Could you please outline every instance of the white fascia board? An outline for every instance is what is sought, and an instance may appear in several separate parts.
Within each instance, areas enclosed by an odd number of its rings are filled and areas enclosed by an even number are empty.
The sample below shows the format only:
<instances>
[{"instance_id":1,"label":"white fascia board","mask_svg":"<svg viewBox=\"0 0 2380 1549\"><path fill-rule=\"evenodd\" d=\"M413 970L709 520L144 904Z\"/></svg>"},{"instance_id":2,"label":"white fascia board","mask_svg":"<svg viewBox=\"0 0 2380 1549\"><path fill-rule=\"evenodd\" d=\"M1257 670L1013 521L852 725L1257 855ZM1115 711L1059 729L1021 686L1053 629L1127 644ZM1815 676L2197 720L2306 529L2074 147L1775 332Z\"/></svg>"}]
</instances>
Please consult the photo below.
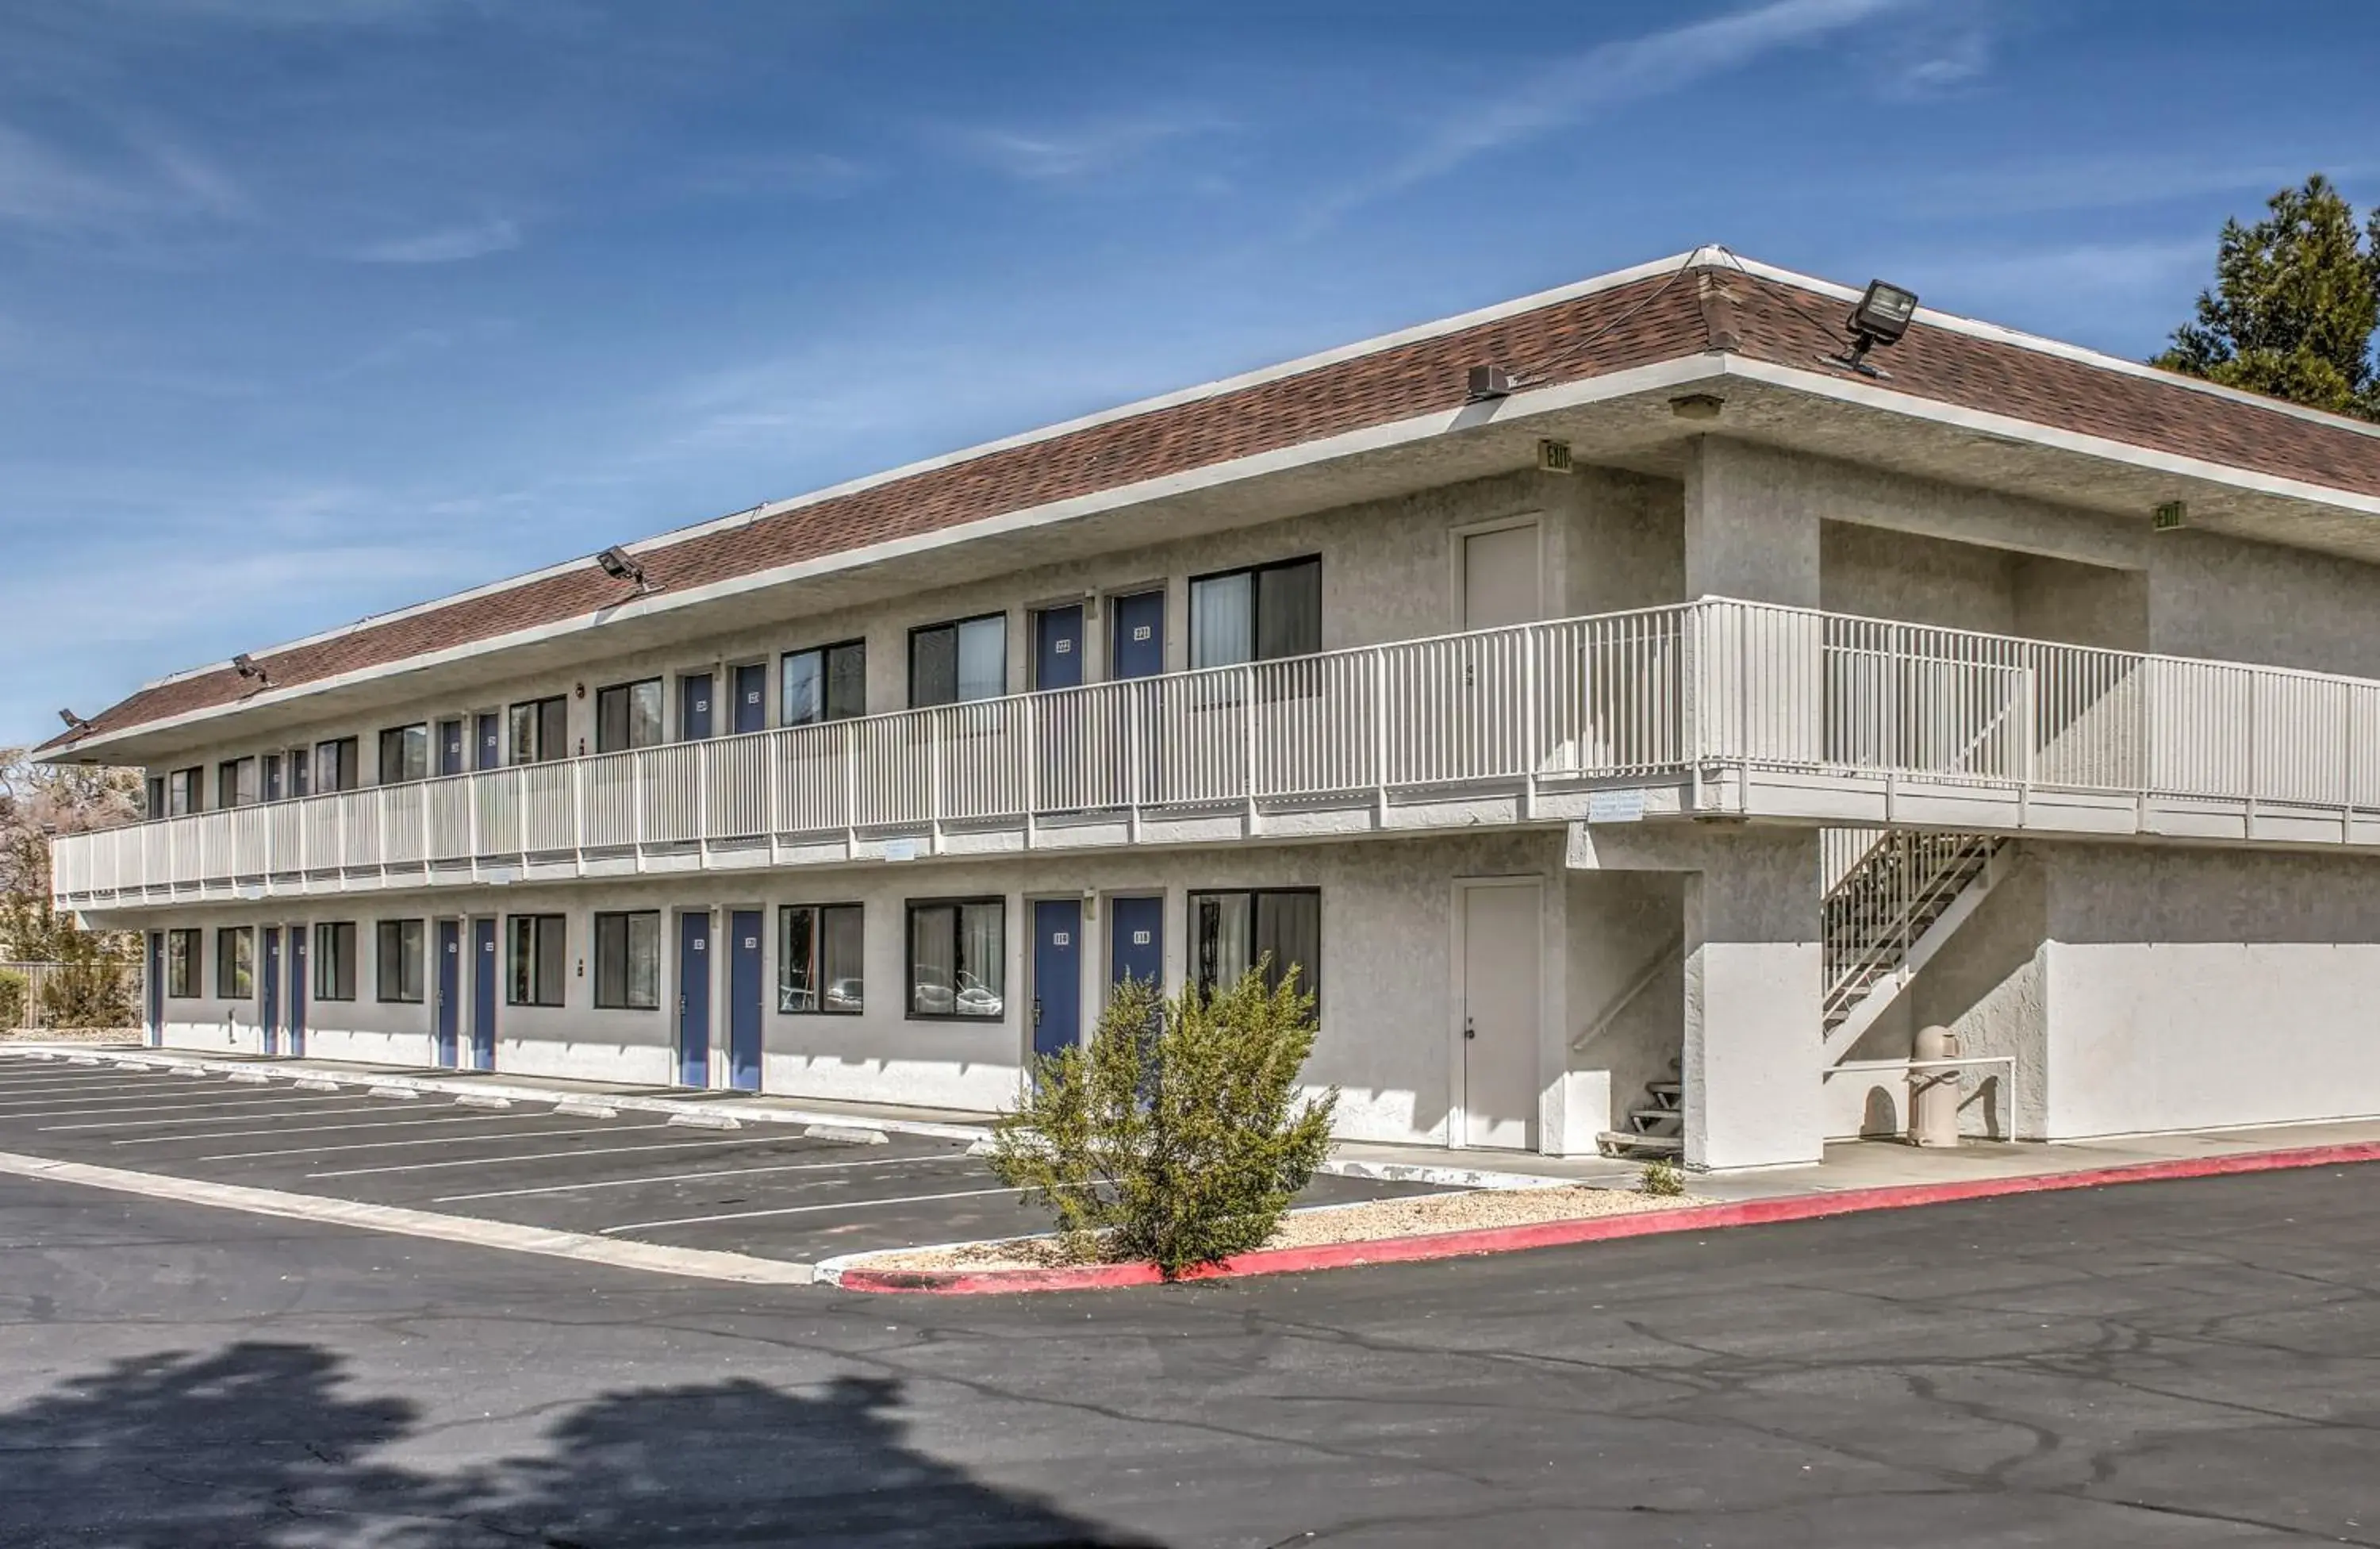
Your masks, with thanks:
<instances>
[{"instance_id":1,"label":"white fascia board","mask_svg":"<svg viewBox=\"0 0 2380 1549\"><path fill-rule=\"evenodd\" d=\"M1726 372L1721 356L1688 356L1575 382L1518 392L1491 405L1469 404L1063 500L789 564L685 590L649 593L604 609L282 689L99 735L56 750L57 757L81 754L126 738L194 726L238 713L585 632L613 621L666 614L763 589L941 549L1430 439L1451 433L1704 381Z\"/></svg>"},{"instance_id":2,"label":"white fascia board","mask_svg":"<svg viewBox=\"0 0 2380 1549\"><path fill-rule=\"evenodd\" d=\"M2245 406L2269 410L2333 429L2346 430L2380 441L2380 423L2363 421L2217 384L2037 335L1920 305L1913 320L1945 331L2054 357L2091 368L2177 387ZM1725 264L1749 274L1850 304L1859 301L1864 290L1743 258L1719 248Z\"/></svg>"},{"instance_id":3,"label":"white fascia board","mask_svg":"<svg viewBox=\"0 0 2380 1549\"><path fill-rule=\"evenodd\" d=\"M1054 440L1072 433L1240 391L1584 297L1716 260L1726 250L1706 247L1217 380L1154 396L872 473L796 496L769 502L619 545L631 555L655 551L1002 452ZM375 615L249 653L261 659L577 570L595 562L592 554ZM219 670L226 664L210 664L169 674L140 686L144 690Z\"/></svg>"},{"instance_id":4,"label":"white fascia board","mask_svg":"<svg viewBox=\"0 0 2380 1549\"><path fill-rule=\"evenodd\" d=\"M2140 445L2131 442L2050 427L2030 421L1904 393L1852 377L1729 356L1728 373L1813 396L1824 397L2029 445L2253 493L2319 505L2361 515L2380 516L2380 498Z\"/></svg>"}]
</instances>

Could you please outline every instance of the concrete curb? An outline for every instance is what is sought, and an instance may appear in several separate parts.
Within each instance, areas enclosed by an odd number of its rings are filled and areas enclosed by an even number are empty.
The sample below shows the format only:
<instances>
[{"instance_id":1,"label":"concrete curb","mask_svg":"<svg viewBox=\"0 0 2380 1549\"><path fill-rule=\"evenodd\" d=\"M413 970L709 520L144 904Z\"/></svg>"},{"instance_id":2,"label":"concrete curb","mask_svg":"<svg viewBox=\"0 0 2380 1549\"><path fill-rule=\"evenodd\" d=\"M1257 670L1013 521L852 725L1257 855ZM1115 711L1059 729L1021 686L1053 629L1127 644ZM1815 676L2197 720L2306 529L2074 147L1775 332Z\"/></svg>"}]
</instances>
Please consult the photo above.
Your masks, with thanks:
<instances>
[{"instance_id":1,"label":"concrete curb","mask_svg":"<svg viewBox=\"0 0 2380 1549\"><path fill-rule=\"evenodd\" d=\"M819 1111L775 1108L608 1092L597 1094L567 1092L526 1086L362 1070L324 1071L300 1065L261 1066L253 1061L231 1062L182 1055L171 1051L137 1051L110 1056L109 1062L130 1067L196 1071L259 1083L276 1079L330 1081L361 1089L403 1087L419 1093L450 1095L482 1094L520 1103L599 1103L617 1110L739 1120L746 1122L861 1128L970 1143L989 1137L983 1127ZM0 1057L67 1058L62 1049L37 1046L0 1051Z\"/></svg>"},{"instance_id":2,"label":"concrete curb","mask_svg":"<svg viewBox=\"0 0 2380 1549\"><path fill-rule=\"evenodd\" d=\"M489 1249L555 1257L623 1268L748 1285L804 1286L815 1279L812 1264L717 1250L676 1248L497 1221L21 1155L0 1152L0 1173L252 1214L313 1221Z\"/></svg>"},{"instance_id":3,"label":"concrete curb","mask_svg":"<svg viewBox=\"0 0 2380 1549\"><path fill-rule=\"evenodd\" d=\"M1847 1190L1301 1249L1258 1250L1181 1276L1192 1280L1302 1272L1370 1264L1424 1262L1597 1241L1790 1222L1981 1199L2198 1177L2380 1162L2380 1140L2151 1162L2054 1173ZM1163 1283L1155 1266L1142 1263L1023 1270L877 1270L856 1262L874 1255L852 1254L822 1261L815 1266L815 1280L851 1291L964 1295L1100 1289Z\"/></svg>"}]
</instances>

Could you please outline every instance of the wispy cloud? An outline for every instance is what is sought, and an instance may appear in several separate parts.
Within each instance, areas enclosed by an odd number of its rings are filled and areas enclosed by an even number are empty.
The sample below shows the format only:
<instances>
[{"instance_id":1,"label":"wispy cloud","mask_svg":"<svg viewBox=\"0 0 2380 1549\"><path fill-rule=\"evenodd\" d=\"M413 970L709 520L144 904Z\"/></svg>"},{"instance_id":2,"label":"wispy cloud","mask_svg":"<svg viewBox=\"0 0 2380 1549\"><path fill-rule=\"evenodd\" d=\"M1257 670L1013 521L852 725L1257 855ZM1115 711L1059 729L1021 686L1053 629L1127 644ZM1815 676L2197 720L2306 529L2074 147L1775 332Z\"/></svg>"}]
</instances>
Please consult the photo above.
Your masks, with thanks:
<instances>
[{"instance_id":1,"label":"wispy cloud","mask_svg":"<svg viewBox=\"0 0 2380 1549\"><path fill-rule=\"evenodd\" d=\"M1311 224L1318 227L1348 211L1448 173L1479 157L1537 139L1614 107L1672 93L1713 76L1739 69L1773 52L1822 39L1909 4L1909 0L1773 0L1767 4L1662 31L1605 43L1546 67L1493 102L1467 104L1417 148L1372 177L1358 181L1322 201L1312 213Z\"/></svg>"},{"instance_id":2,"label":"wispy cloud","mask_svg":"<svg viewBox=\"0 0 2380 1549\"><path fill-rule=\"evenodd\" d=\"M1165 143L1227 128L1228 121L1202 111L1091 119L1069 126L1026 128L987 126L952 127L942 133L956 152L1018 181L1052 184L1075 181L1124 165Z\"/></svg>"},{"instance_id":3,"label":"wispy cloud","mask_svg":"<svg viewBox=\"0 0 2380 1549\"><path fill-rule=\"evenodd\" d=\"M404 265L438 264L464 262L521 247L524 236L515 221L502 216L475 223L438 227L406 236L365 244L351 250L349 256L361 262Z\"/></svg>"},{"instance_id":4,"label":"wispy cloud","mask_svg":"<svg viewBox=\"0 0 2380 1549\"><path fill-rule=\"evenodd\" d=\"M1963 219L2130 208L2226 193L2251 193L2260 201L2274 189L2300 183L2309 171L2319 169L2342 181L2380 175L2380 160L2344 161L2311 152L2300 161L2273 157L2249 161L2228 156L2180 153L2092 155L1937 174L1909 189L1902 213Z\"/></svg>"},{"instance_id":5,"label":"wispy cloud","mask_svg":"<svg viewBox=\"0 0 2380 1549\"><path fill-rule=\"evenodd\" d=\"M1894 69L1887 84L1887 95L1907 100L1941 96L1972 85L1989 71L1993 59L1993 37L1985 26L1972 23L1938 38L1929 35Z\"/></svg>"},{"instance_id":6,"label":"wispy cloud","mask_svg":"<svg viewBox=\"0 0 2380 1549\"><path fill-rule=\"evenodd\" d=\"M0 123L0 222L45 234L122 232L156 220L189 219L233 220L249 213L249 201L236 181L190 148L146 134L128 134L93 152L75 153Z\"/></svg>"},{"instance_id":7,"label":"wispy cloud","mask_svg":"<svg viewBox=\"0 0 2380 1549\"><path fill-rule=\"evenodd\" d=\"M852 193L877 179L875 169L850 158L820 151L789 150L771 152L725 153L697 165L686 177L686 188L696 194L722 198L839 198Z\"/></svg>"}]
</instances>

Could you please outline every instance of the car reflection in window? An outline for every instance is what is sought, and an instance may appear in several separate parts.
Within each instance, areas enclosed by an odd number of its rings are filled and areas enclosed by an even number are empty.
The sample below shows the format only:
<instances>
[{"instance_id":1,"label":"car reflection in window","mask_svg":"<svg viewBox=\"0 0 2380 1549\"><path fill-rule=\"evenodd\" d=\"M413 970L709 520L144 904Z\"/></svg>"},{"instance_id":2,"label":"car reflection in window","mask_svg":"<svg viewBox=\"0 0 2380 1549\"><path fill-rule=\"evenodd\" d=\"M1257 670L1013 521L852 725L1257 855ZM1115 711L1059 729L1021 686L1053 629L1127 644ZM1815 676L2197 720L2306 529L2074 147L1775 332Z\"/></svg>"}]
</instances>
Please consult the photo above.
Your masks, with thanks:
<instances>
[{"instance_id":1,"label":"car reflection in window","mask_svg":"<svg viewBox=\"0 0 2380 1549\"><path fill-rule=\"evenodd\" d=\"M954 994L948 973L935 965L918 965L915 970L912 1002L918 1015L997 1018L1003 1012L1002 997L970 971L961 970Z\"/></svg>"}]
</instances>

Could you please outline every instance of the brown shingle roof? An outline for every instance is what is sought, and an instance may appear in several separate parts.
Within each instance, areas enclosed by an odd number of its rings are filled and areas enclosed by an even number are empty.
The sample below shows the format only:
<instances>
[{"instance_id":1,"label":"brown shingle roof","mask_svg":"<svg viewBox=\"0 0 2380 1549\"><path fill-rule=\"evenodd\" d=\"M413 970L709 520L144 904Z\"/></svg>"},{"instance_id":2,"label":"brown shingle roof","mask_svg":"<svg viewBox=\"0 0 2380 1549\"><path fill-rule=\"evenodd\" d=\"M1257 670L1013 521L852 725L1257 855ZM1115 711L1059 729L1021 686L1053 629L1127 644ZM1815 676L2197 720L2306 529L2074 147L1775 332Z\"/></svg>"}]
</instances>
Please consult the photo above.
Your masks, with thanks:
<instances>
[{"instance_id":1,"label":"brown shingle roof","mask_svg":"<svg viewBox=\"0 0 2380 1549\"><path fill-rule=\"evenodd\" d=\"M1840 301L1761 274L1708 266L1686 279L1674 270L1231 389L1004 447L711 531L638 550L638 560L662 588L684 590L1460 406L1469 365L1495 360L1533 387L1572 382L1719 348L1801 369L1841 348ZM2380 440L2332 424L2026 347L1919 322L1890 353L1890 390L2348 491L2380 495ZM373 623L260 657L276 688L298 686L587 614L624 599L628 589L589 565ZM226 666L145 688L91 720L92 732L115 732L236 701L250 686Z\"/></svg>"}]
</instances>

